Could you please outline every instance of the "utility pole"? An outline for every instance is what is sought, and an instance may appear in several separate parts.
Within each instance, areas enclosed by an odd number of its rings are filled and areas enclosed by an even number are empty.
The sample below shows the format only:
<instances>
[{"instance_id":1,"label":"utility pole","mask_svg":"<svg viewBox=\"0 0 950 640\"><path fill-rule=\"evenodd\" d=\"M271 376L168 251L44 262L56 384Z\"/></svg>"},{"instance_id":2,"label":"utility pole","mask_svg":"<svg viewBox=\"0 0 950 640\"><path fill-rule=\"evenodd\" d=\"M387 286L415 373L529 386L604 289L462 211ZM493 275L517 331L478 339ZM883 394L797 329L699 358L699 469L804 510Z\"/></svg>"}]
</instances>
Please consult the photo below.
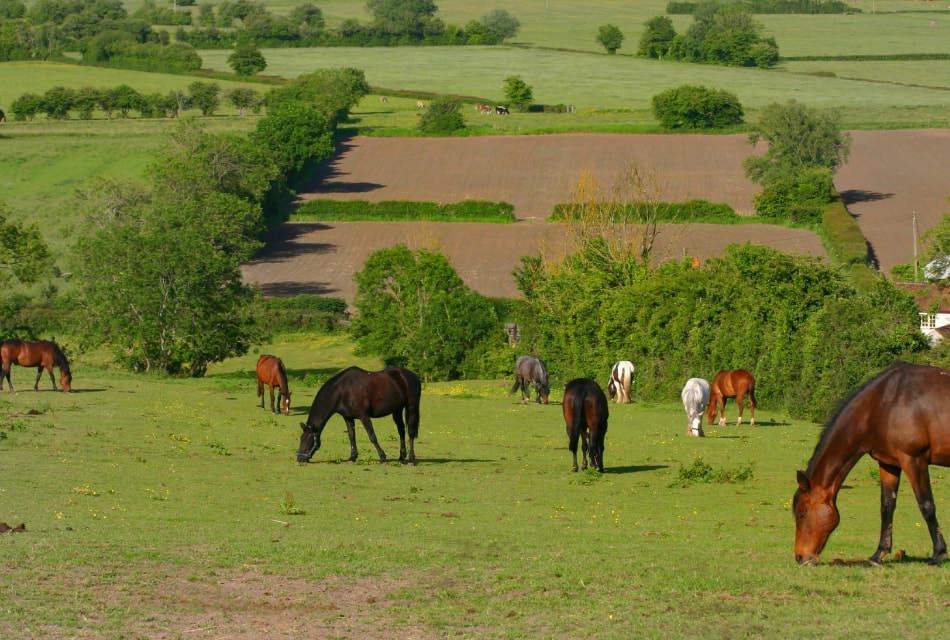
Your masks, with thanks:
<instances>
[{"instance_id":1,"label":"utility pole","mask_svg":"<svg viewBox=\"0 0 950 640\"><path fill-rule=\"evenodd\" d=\"M912 223L913 245L914 267L914 276L915 282L920 282L919 274L918 251L918 244L917 221L916 213L915 209L912 213Z\"/></svg>"}]
</instances>

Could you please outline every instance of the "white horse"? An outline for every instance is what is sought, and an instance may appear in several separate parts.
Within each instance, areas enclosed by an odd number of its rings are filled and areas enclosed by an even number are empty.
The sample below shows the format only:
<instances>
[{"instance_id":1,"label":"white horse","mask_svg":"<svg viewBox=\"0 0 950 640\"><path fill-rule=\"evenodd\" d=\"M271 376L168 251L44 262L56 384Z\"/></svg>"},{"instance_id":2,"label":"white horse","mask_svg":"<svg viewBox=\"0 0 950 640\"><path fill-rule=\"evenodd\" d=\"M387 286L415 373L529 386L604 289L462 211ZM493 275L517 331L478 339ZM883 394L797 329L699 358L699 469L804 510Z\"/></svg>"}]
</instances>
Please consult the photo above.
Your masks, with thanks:
<instances>
[{"instance_id":1,"label":"white horse","mask_svg":"<svg viewBox=\"0 0 950 640\"><path fill-rule=\"evenodd\" d=\"M687 435L699 437L704 437L702 426L702 418L710 397L710 383L704 379L698 378L690 378L685 384L681 393L681 398L688 418Z\"/></svg>"},{"instance_id":2,"label":"white horse","mask_svg":"<svg viewBox=\"0 0 950 640\"><path fill-rule=\"evenodd\" d=\"M632 362L624 360L618 362L613 365L608 384L608 389L609 397L620 404L626 404L630 402L630 389L635 368Z\"/></svg>"}]
</instances>

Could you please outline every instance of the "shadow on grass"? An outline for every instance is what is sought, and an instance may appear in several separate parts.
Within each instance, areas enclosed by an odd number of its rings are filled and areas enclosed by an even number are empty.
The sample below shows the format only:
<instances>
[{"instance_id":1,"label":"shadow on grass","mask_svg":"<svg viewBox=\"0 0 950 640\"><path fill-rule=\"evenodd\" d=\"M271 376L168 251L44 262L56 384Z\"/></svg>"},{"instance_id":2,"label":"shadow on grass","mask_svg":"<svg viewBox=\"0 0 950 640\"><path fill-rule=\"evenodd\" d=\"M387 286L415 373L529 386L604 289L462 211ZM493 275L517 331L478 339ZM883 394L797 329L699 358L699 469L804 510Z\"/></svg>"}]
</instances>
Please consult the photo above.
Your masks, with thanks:
<instances>
[{"instance_id":1,"label":"shadow on grass","mask_svg":"<svg viewBox=\"0 0 950 640\"><path fill-rule=\"evenodd\" d=\"M91 393L96 393L108 391L110 390L106 388L86 388L78 389L74 388L69 392L74 394Z\"/></svg>"},{"instance_id":2,"label":"shadow on grass","mask_svg":"<svg viewBox=\"0 0 950 640\"><path fill-rule=\"evenodd\" d=\"M605 467L604 474L626 474L650 471L668 468L668 465L627 465L629 466L613 467Z\"/></svg>"},{"instance_id":3,"label":"shadow on grass","mask_svg":"<svg viewBox=\"0 0 950 640\"><path fill-rule=\"evenodd\" d=\"M853 567L874 568L885 568L889 566L905 564L929 565L931 560L931 556L910 556L903 554L897 557L886 558L882 564L874 563L867 559L845 559L837 558L827 563L822 563L822 565L833 567L840 567L849 568Z\"/></svg>"}]
</instances>

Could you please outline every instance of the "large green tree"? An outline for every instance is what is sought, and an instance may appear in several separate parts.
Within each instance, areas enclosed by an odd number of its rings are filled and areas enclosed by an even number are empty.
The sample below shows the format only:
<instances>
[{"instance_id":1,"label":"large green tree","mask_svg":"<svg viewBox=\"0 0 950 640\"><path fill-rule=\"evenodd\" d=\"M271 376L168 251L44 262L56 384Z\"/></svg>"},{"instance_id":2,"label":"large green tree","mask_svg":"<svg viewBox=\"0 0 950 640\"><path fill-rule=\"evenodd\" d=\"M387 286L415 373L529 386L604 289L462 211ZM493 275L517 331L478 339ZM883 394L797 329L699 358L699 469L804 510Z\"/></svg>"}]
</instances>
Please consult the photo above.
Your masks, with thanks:
<instances>
[{"instance_id":1,"label":"large green tree","mask_svg":"<svg viewBox=\"0 0 950 640\"><path fill-rule=\"evenodd\" d=\"M521 111L526 110L533 100L533 90L520 76L512 76L505 79L504 84L504 93L506 101L515 108Z\"/></svg>"},{"instance_id":2,"label":"large green tree","mask_svg":"<svg viewBox=\"0 0 950 640\"><path fill-rule=\"evenodd\" d=\"M237 44L234 50L229 56L227 60L229 65L235 72L238 76L250 76L264 70L267 65L265 58L257 47L253 42L242 42Z\"/></svg>"},{"instance_id":3,"label":"large green tree","mask_svg":"<svg viewBox=\"0 0 950 640\"><path fill-rule=\"evenodd\" d=\"M599 27L596 38L597 42L601 44L609 54L614 54L621 46L624 36L620 29L616 25L610 24L604 24Z\"/></svg>"},{"instance_id":4,"label":"large green tree","mask_svg":"<svg viewBox=\"0 0 950 640\"><path fill-rule=\"evenodd\" d=\"M663 58L667 53L676 34L673 24L670 18L666 16L657 16L646 22L646 29L639 40L638 55L656 58Z\"/></svg>"},{"instance_id":5,"label":"large green tree","mask_svg":"<svg viewBox=\"0 0 950 640\"><path fill-rule=\"evenodd\" d=\"M4 202L0 201L0 287L6 288L14 281L24 284L32 284L48 272L52 264L51 255L36 226L15 222L10 219L10 210Z\"/></svg>"},{"instance_id":6,"label":"large green tree","mask_svg":"<svg viewBox=\"0 0 950 640\"><path fill-rule=\"evenodd\" d=\"M433 0L368 0L366 6L374 17L374 27L385 33L418 36L424 33L433 22L438 8Z\"/></svg>"}]
</instances>

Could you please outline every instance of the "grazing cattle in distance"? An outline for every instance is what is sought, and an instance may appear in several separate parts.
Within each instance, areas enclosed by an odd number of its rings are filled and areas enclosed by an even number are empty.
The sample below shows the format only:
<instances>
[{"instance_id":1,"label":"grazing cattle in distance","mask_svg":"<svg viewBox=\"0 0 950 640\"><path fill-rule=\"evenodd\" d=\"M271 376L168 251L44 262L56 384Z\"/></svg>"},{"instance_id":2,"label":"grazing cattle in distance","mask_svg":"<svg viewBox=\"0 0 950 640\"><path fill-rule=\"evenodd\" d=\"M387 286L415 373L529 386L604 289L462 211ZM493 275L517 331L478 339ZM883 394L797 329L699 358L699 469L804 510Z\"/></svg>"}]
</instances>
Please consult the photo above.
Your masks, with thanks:
<instances>
[{"instance_id":1,"label":"grazing cattle in distance","mask_svg":"<svg viewBox=\"0 0 950 640\"><path fill-rule=\"evenodd\" d=\"M536 403L541 404L547 404L549 399L549 388L547 368L544 362L537 357L525 355L518 358L516 362L515 381L510 393L514 392L520 388L522 393L522 402L527 403L530 396L529 389L529 384L534 384L536 391Z\"/></svg>"},{"instance_id":2,"label":"grazing cattle in distance","mask_svg":"<svg viewBox=\"0 0 950 640\"><path fill-rule=\"evenodd\" d=\"M388 102L388 98L385 96L381 95L380 97L379 95L379 102L382 103L386 103Z\"/></svg>"},{"instance_id":3,"label":"grazing cattle in distance","mask_svg":"<svg viewBox=\"0 0 950 640\"><path fill-rule=\"evenodd\" d=\"M597 383L590 379L575 379L567 384L562 402L562 411L569 440L569 446L573 459L572 472L578 472L577 455L577 444L580 437L582 446L583 469L588 469L588 450L591 465L604 473L603 458L605 435L607 430L609 413L607 398Z\"/></svg>"},{"instance_id":4,"label":"grazing cattle in distance","mask_svg":"<svg viewBox=\"0 0 950 640\"><path fill-rule=\"evenodd\" d=\"M424 109L427 107L427 103L421 99L416 101L416 107L420 109Z\"/></svg>"},{"instance_id":5,"label":"grazing cattle in distance","mask_svg":"<svg viewBox=\"0 0 950 640\"><path fill-rule=\"evenodd\" d=\"M502 105L496 105L495 110L496 114L501 115L509 115L510 113L507 107Z\"/></svg>"},{"instance_id":6,"label":"grazing cattle in distance","mask_svg":"<svg viewBox=\"0 0 950 640\"><path fill-rule=\"evenodd\" d=\"M687 436L704 437L704 433L702 429L702 417L708 403L710 395L710 383L703 378L689 378L681 391L681 397L687 417Z\"/></svg>"},{"instance_id":7,"label":"grazing cattle in distance","mask_svg":"<svg viewBox=\"0 0 950 640\"><path fill-rule=\"evenodd\" d=\"M349 462L354 462L358 455L355 437L355 419L361 421L371 442L376 449L381 463L387 462L386 454L378 443L371 419L391 415L396 426L400 440L400 462L405 462L407 453L405 439L407 425L409 436L408 464L415 465L414 442L418 435L420 413L421 383L417 375L408 369L399 367L391 367L375 372L370 372L354 366L346 369L329 379L316 394L305 423L300 424L302 431L297 457L298 462L304 463L309 461L321 445L321 434L331 416L336 413L340 414L346 423L351 450Z\"/></svg>"},{"instance_id":8,"label":"grazing cattle in distance","mask_svg":"<svg viewBox=\"0 0 950 640\"><path fill-rule=\"evenodd\" d=\"M755 426L755 411L757 404L755 397L755 378L749 371L741 369L735 370L723 370L718 372L713 380L707 413L709 424L713 423L717 410L719 414L719 426L726 425L725 410L727 398L736 398L739 414L736 426L741 426L746 395L748 395L751 412L750 426Z\"/></svg>"},{"instance_id":9,"label":"grazing cattle in distance","mask_svg":"<svg viewBox=\"0 0 950 640\"><path fill-rule=\"evenodd\" d=\"M264 409L264 385L269 386L270 394L270 408L272 413L283 411L286 415L290 415L291 393L289 389L287 373L282 361L279 357L263 354L259 358L256 366L257 380L257 394L260 398L260 407ZM274 390L277 386L279 390L278 402L280 409L275 409L275 397Z\"/></svg>"},{"instance_id":10,"label":"grazing cattle in distance","mask_svg":"<svg viewBox=\"0 0 950 640\"><path fill-rule=\"evenodd\" d=\"M798 487L793 498L793 512L795 520L794 557L799 564L817 564L824 546L840 520L836 498L848 474L863 455L868 454L878 462L881 491L881 524L879 546L869 561L879 564L892 549L893 518L901 474L907 475L932 540L933 554L928 563L937 565L947 556L947 546L938 524L929 473L929 465L950 466L950 370L898 362L867 382L842 404L824 428L806 470L797 472Z\"/></svg>"},{"instance_id":11,"label":"grazing cattle in distance","mask_svg":"<svg viewBox=\"0 0 950 640\"><path fill-rule=\"evenodd\" d=\"M70 392L72 379L69 362L61 348L54 341L34 341L10 340L0 343L0 361L2 365L0 372L0 391L3 387L4 377L9 384L10 391L14 391L11 376L11 368L13 364L25 367L37 367L37 375L33 390L38 391L38 385L44 370L48 372L54 392L58 389L53 374L54 366L60 368L60 383L64 392Z\"/></svg>"},{"instance_id":12,"label":"grazing cattle in distance","mask_svg":"<svg viewBox=\"0 0 950 640\"><path fill-rule=\"evenodd\" d=\"M608 385L608 396L620 404L626 404L630 402L630 389L635 368L632 362L624 360L614 364L612 368Z\"/></svg>"},{"instance_id":13,"label":"grazing cattle in distance","mask_svg":"<svg viewBox=\"0 0 950 640\"><path fill-rule=\"evenodd\" d=\"M494 113L494 109L489 105L481 105L480 112L483 115L491 115Z\"/></svg>"}]
</instances>

